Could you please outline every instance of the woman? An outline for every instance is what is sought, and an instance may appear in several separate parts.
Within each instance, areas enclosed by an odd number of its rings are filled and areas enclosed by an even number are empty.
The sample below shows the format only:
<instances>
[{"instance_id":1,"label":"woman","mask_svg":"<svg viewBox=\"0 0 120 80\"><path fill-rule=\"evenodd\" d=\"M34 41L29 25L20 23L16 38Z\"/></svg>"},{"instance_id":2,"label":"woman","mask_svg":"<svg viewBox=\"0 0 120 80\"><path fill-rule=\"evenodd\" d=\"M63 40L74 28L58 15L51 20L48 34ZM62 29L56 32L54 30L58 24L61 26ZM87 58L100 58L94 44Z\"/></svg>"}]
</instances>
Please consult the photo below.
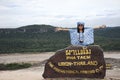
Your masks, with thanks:
<instances>
[{"instance_id":1,"label":"woman","mask_svg":"<svg viewBox=\"0 0 120 80\"><path fill-rule=\"evenodd\" d=\"M90 27L84 27L85 23L84 25L84 22L78 22L77 25L77 30L72 28L73 29L69 29L70 32L71 44L74 45L86 46L94 43L94 33L93 35L94 29L99 28L101 27L92 28Z\"/></svg>"},{"instance_id":2,"label":"woman","mask_svg":"<svg viewBox=\"0 0 120 80\"><path fill-rule=\"evenodd\" d=\"M84 30L84 23L79 23L81 22L77 23L77 31L79 34L79 42L82 43L83 43L84 39L84 34L83 36Z\"/></svg>"}]
</instances>

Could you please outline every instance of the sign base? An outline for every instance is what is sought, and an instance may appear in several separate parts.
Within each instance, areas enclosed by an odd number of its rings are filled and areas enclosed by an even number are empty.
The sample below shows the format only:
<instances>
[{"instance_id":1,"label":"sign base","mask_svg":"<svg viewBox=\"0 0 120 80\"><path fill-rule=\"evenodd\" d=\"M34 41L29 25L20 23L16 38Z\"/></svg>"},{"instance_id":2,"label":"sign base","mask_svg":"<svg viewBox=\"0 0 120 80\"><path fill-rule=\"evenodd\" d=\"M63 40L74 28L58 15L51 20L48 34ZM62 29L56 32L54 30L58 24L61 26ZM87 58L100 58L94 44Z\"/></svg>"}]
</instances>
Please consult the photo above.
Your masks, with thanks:
<instances>
[{"instance_id":1,"label":"sign base","mask_svg":"<svg viewBox=\"0 0 120 80\"><path fill-rule=\"evenodd\" d=\"M94 79L92 78L104 79L106 72L106 66L104 58L103 51L100 47L100 46L95 45L92 45L88 46L70 46L62 50L57 51L56 54L49 58L46 64L45 65L45 69L43 75L44 78L90 78Z\"/></svg>"}]
</instances>

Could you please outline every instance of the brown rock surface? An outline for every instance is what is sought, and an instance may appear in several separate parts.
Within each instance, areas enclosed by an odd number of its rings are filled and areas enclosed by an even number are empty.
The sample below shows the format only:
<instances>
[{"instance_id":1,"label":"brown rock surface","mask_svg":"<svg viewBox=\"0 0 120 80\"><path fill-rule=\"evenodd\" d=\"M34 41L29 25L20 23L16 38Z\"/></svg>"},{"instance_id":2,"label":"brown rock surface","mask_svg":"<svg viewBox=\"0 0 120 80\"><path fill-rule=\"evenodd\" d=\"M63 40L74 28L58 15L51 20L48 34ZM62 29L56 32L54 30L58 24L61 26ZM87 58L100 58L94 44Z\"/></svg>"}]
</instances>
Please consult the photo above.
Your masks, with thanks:
<instances>
[{"instance_id":1,"label":"brown rock surface","mask_svg":"<svg viewBox=\"0 0 120 80\"><path fill-rule=\"evenodd\" d=\"M44 78L64 78L66 77L77 78L75 77L80 78L104 78L106 73L105 62L103 52L101 48L98 46L94 45L92 46L83 47L81 46L70 46L62 50L57 51L52 57L50 57L45 65L45 69L43 75Z\"/></svg>"}]
</instances>

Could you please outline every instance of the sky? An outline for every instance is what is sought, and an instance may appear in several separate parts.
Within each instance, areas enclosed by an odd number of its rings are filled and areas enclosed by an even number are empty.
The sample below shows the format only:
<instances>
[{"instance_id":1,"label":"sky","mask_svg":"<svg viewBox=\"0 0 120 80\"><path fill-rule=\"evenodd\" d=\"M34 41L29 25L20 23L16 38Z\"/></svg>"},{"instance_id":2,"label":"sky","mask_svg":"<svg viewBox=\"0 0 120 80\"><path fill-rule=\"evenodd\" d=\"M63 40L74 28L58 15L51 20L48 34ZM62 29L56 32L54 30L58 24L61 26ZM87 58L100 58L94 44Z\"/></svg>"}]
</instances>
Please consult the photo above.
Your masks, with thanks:
<instances>
[{"instance_id":1,"label":"sky","mask_svg":"<svg viewBox=\"0 0 120 80\"><path fill-rule=\"evenodd\" d=\"M80 21L84 22L85 24L85 26L93 27L101 25L106 25L112 27L116 26L120 26L120 0L0 0L0 28L16 28L27 25L38 24L46 24L55 26L60 27L68 27L66 28L76 27L76 23Z\"/></svg>"}]
</instances>

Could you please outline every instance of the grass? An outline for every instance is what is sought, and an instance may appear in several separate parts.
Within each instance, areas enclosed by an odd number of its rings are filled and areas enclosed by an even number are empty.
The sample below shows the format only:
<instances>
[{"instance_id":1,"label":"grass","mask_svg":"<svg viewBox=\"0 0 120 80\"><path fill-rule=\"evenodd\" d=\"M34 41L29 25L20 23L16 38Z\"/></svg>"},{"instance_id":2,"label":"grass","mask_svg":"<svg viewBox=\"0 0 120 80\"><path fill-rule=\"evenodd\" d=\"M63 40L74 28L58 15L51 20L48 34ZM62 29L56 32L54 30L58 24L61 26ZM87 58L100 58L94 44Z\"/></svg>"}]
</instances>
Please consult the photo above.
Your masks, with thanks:
<instances>
[{"instance_id":1,"label":"grass","mask_svg":"<svg viewBox=\"0 0 120 80\"><path fill-rule=\"evenodd\" d=\"M28 68L32 66L32 64L28 63L13 63L5 64L1 63L0 66L0 70L14 70L21 69Z\"/></svg>"}]
</instances>

